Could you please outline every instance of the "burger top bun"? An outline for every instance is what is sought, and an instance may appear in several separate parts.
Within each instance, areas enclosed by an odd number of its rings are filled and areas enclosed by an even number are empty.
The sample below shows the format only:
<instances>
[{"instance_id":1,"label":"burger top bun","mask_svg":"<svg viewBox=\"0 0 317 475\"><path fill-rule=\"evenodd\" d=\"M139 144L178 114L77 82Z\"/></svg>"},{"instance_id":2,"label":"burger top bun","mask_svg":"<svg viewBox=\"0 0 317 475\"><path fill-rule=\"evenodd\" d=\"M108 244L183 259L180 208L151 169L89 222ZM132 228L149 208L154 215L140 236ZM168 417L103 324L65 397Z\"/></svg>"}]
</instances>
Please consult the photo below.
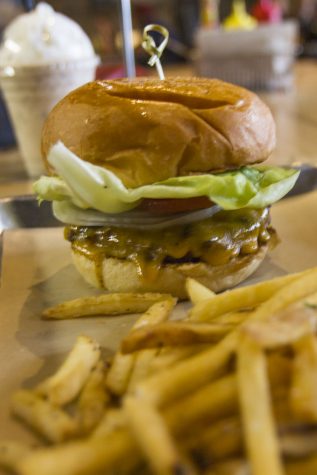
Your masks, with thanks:
<instances>
[{"instance_id":1,"label":"burger top bun","mask_svg":"<svg viewBox=\"0 0 317 475\"><path fill-rule=\"evenodd\" d=\"M163 180L171 177L231 169L265 160L275 147L275 125L268 107L254 94L242 88L218 80L201 78L171 78L166 80L144 79L97 81L85 85L73 91L58 103L48 116L43 130L42 151L49 170L52 174L46 158L51 146L60 140L81 159L111 170L130 188Z\"/></svg>"}]
</instances>

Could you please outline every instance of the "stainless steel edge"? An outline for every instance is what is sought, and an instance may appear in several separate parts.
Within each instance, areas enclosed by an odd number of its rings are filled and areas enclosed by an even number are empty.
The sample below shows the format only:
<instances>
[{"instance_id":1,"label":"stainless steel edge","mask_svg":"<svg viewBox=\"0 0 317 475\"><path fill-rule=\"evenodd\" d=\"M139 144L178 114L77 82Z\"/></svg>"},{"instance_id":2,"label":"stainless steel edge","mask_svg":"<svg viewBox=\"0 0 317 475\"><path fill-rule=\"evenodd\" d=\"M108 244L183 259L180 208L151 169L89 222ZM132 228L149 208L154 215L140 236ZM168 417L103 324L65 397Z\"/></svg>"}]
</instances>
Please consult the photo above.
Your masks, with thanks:
<instances>
[{"instance_id":1,"label":"stainless steel edge","mask_svg":"<svg viewBox=\"0 0 317 475\"><path fill-rule=\"evenodd\" d=\"M297 167L291 167L297 169L301 172L294 186L290 191L284 198L288 198L299 195L303 194L308 193L317 189L317 167L311 166L313 165L304 164Z\"/></svg>"},{"instance_id":2,"label":"stainless steel edge","mask_svg":"<svg viewBox=\"0 0 317 475\"><path fill-rule=\"evenodd\" d=\"M51 203L45 202L39 204L35 196L36 195L25 195L1 199L0 200L0 229L2 230L20 228L33 228L54 227L62 225L53 215L51 208Z\"/></svg>"},{"instance_id":3,"label":"stainless steel edge","mask_svg":"<svg viewBox=\"0 0 317 475\"><path fill-rule=\"evenodd\" d=\"M33 228L55 227L63 225L52 215L51 204L52 203L44 202L40 205L34 195L22 195L24 196L19 196L0 199L0 287L1 285L2 265L3 245L4 231L10 229Z\"/></svg>"}]
</instances>

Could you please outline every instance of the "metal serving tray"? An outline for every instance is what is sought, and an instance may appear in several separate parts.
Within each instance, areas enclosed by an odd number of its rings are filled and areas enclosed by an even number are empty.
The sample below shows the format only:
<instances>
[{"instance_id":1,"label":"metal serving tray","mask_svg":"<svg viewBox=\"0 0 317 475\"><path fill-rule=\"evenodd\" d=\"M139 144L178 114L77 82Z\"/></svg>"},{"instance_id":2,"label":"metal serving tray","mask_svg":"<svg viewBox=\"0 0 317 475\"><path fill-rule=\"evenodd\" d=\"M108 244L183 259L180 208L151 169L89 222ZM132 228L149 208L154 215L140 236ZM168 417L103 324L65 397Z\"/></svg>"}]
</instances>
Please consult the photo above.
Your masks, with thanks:
<instances>
[{"instance_id":1,"label":"metal serving tray","mask_svg":"<svg viewBox=\"0 0 317 475\"><path fill-rule=\"evenodd\" d=\"M43 202L40 206L34 195L24 195L0 199L0 283L1 281L2 258L3 250L3 241L4 231L9 229L30 228L41 228L61 226L61 223L53 216L50 202Z\"/></svg>"},{"instance_id":2,"label":"metal serving tray","mask_svg":"<svg viewBox=\"0 0 317 475\"><path fill-rule=\"evenodd\" d=\"M39 205L35 195L24 195L8 198L0 199L0 230L3 231L7 229L24 228L34 228L53 227L61 225L52 214L51 205L49 202L44 202Z\"/></svg>"}]
</instances>

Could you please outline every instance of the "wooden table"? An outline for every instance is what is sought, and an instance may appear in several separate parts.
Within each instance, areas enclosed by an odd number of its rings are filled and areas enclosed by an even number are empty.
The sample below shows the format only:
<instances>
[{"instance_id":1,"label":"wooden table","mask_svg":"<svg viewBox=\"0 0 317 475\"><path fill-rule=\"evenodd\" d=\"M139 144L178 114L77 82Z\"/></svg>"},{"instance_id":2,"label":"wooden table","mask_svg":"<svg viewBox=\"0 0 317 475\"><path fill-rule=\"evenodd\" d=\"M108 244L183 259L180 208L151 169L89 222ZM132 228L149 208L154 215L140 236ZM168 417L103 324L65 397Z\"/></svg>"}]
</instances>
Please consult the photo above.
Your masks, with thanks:
<instances>
[{"instance_id":1,"label":"wooden table","mask_svg":"<svg viewBox=\"0 0 317 475\"><path fill-rule=\"evenodd\" d=\"M270 163L280 164L307 163L317 165L317 62L309 61L301 61L296 64L294 86L291 90L261 94L272 110L277 124L277 148L269 160ZM0 181L0 197L32 193L32 180L28 179L24 171L22 160L17 149L8 151L0 152L0 164L1 168ZM188 67L181 68L178 66L169 70L169 75L184 75L189 73Z\"/></svg>"}]
</instances>

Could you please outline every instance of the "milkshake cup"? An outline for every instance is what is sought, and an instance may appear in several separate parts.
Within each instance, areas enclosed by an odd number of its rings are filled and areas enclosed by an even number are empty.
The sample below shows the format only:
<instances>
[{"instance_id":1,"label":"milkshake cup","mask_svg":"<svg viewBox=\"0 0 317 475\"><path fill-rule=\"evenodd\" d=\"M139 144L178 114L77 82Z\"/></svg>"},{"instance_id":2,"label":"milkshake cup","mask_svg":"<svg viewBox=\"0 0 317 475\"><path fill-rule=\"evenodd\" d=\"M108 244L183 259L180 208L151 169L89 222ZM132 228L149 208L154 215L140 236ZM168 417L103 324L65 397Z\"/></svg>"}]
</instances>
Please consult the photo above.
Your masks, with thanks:
<instances>
[{"instance_id":1,"label":"milkshake cup","mask_svg":"<svg viewBox=\"0 0 317 475\"><path fill-rule=\"evenodd\" d=\"M46 117L54 105L70 91L94 79L96 67L99 61L87 36L77 24L68 18L56 12L47 4L39 4L33 12L21 15L11 23L5 31L3 45L0 50L0 83L5 101L10 115L27 173L31 177L37 177L44 172L40 148L42 127Z\"/></svg>"}]
</instances>

